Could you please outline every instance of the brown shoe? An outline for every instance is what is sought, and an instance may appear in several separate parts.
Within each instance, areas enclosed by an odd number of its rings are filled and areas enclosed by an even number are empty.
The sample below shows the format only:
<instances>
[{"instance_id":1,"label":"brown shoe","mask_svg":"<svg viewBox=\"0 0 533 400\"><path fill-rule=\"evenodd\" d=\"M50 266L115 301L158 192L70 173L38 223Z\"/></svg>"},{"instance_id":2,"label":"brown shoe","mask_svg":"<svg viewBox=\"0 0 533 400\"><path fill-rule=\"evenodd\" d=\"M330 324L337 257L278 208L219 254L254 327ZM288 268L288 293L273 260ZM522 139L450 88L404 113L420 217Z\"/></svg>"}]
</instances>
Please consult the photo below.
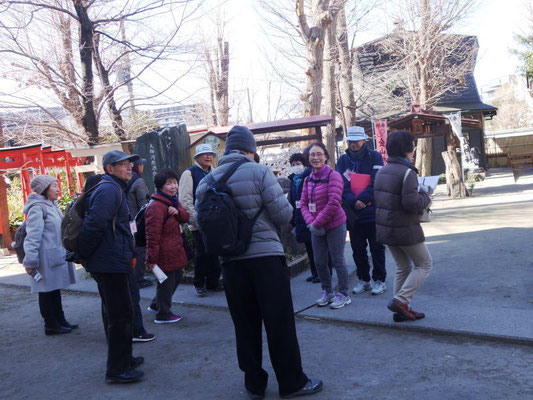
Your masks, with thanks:
<instances>
[{"instance_id":1,"label":"brown shoe","mask_svg":"<svg viewBox=\"0 0 533 400\"><path fill-rule=\"evenodd\" d=\"M420 312L418 312L414 310L411 308L409 308L409 311L414 315L416 319L421 319L425 318L425 314Z\"/></svg>"},{"instance_id":2,"label":"brown shoe","mask_svg":"<svg viewBox=\"0 0 533 400\"><path fill-rule=\"evenodd\" d=\"M395 313L397 313L404 317L407 320L412 320L410 321L417 320L415 316L411 311L408 306L402 303L398 300L394 298L387 304L387 308L391 311Z\"/></svg>"}]
</instances>

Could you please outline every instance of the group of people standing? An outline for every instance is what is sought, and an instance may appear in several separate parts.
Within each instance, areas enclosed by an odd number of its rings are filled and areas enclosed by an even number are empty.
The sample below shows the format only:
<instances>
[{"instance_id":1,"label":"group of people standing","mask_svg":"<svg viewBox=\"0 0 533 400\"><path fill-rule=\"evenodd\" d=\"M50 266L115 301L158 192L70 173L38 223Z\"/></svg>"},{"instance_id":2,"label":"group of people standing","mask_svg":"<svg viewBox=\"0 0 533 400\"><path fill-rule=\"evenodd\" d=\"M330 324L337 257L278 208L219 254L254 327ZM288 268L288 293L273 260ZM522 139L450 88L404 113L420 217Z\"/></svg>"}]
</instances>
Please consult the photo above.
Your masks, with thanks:
<instances>
[{"instance_id":1,"label":"group of people standing","mask_svg":"<svg viewBox=\"0 0 533 400\"><path fill-rule=\"evenodd\" d=\"M181 175L181 179L170 169L160 170L154 177L156 192L150 198L141 177L144 159L115 150L106 153L103 158L105 174L86 184L86 215L78 236L79 252L85 267L97 283L102 303L102 315L108 346L107 366L105 380L109 383L130 383L142 379L143 373L137 369L145 360L132 354L132 341L149 341L155 338L135 321L140 314L138 282L143 282L145 268L151 271L157 264L168 278L157 285L156 294L148 309L156 313L155 323L177 323L182 317L171 313L171 298L181 279L183 267L189 262L181 225L189 222L197 249L194 284L197 295L204 297L209 290L224 290L235 329L238 363L244 374L244 386L252 399L264 398L269 374L262 368L262 324L268 337L270 358L276 375L280 397L287 398L312 394L321 390L324 384L318 379L310 379L303 371L295 325L290 282L283 248L278 232L291 221L298 240L304 242L310 257L313 275L311 281L320 280L323 294L316 304L340 308L351 303L344 253L347 223L362 290L352 289L355 294L370 287L370 269L366 253L367 242L370 246L373 262L373 294L385 292L384 243L389 246L398 266L395 285L395 296L388 306L394 313L394 321L413 320L425 316L408 307L413 295L429 272L431 261L418 220L418 213L429 204L429 195L417 188L416 169L409 164L414 152L414 138L409 132L392 132L386 145L390 157L385 168L380 154L367 148L363 128L353 127L348 132L349 148L334 170L327 165L330 156L322 143L312 143L302 155L292 155L291 191L288 200L268 166L255 162L256 144L252 131L243 126L235 126L228 132L225 153L216 169L211 168L215 154L208 144L196 147L195 164ZM35 193L29 196L25 209L28 219L24 266L30 275L36 268L45 278L40 282L32 283L32 291L39 291L39 302L47 334L67 333L78 326L65 320L59 290L75 282L74 265L66 261L60 235L61 213L55 202L58 196L57 180L47 175L37 175L30 184ZM226 182L238 209L248 217L257 216L246 252L237 256L219 258L207 251L197 227L195 209L209 190L211 184L225 174L234 163L243 162ZM133 235L135 228L132 213L141 211L145 208L146 246L135 246ZM350 190L350 176L348 172L371 175L370 186L356 196ZM339 290L334 293L331 281L332 268L337 271ZM355 221L349 221L346 214L358 216ZM221 269L224 277L224 288L220 282ZM355 212L344 212L350 206Z\"/></svg>"},{"instance_id":2,"label":"group of people standing","mask_svg":"<svg viewBox=\"0 0 533 400\"><path fill-rule=\"evenodd\" d=\"M431 262L418 216L430 203L429 187L418 188L416 169L411 164L415 149L415 137L407 131L390 132L387 144L389 158L386 167L380 153L369 148L366 142L368 138L363 128L355 126L349 128L346 136L347 150L338 160L334 169L327 165L330 156L324 144L314 143L307 147L303 153L294 153L289 160L292 169L289 199L293 207L292 223L297 241L304 243L310 260L312 274L307 280L314 283L321 283L322 295L317 301L318 307L329 306L335 310L351 303L348 285L348 274L344 256L345 238L348 230L358 281L351 291L355 294L371 291L371 295L381 295L386 291L385 244L389 247L397 266L394 290L395 296L387 307L394 312L393 319L398 322L423 318L425 314L412 311L409 306L413 294L429 274ZM337 272L338 290L334 293L331 282L332 268ZM399 180L391 177L391 171L407 174ZM368 246L372 260L371 268L367 251ZM358 182L363 182L362 187L357 187ZM411 268L410 259L415 266Z\"/></svg>"}]
</instances>

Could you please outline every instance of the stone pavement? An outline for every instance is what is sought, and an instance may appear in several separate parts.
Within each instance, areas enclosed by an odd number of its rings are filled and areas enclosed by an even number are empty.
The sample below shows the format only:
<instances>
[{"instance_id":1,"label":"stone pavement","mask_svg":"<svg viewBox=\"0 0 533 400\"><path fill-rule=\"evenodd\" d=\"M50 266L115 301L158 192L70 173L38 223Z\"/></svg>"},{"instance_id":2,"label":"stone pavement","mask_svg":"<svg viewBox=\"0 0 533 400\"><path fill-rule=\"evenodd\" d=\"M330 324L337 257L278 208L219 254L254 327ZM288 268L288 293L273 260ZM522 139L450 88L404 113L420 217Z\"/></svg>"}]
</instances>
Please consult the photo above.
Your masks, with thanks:
<instances>
[{"instance_id":1,"label":"stone pavement","mask_svg":"<svg viewBox=\"0 0 533 400\"><path fill-rule=\"evenodd\" d=\"M395 266L391 255L387 252L388 291L382 296L371 296L369 292L352 296L352 304L339 310L315 307L314 302L320 295L320 285L304 282L309 273L305 272L291 280L294 307L299 317L348 324L417 331L444 335L473 337L482 339L513 342L533 345L533 259L530 255L533 242L533 177L522 177L515 183L510 169L491 170L485 181L476 185L473 197L462 199L449 199L444 195L445 187L440 184L434 196L432 222L424 224L427 243L434 261L433 269L428 279L414 297L413 308L426 313L426 318L415 322L393 323L391 314L385 307L391 296ZM192 287L184 284L179 287L172 300L178 304L211 308L227 308L224 293L211 293L205 298L197 298ZM23 273L15 257L0 257L0 285L29 286L28 276ZM81 279L78 284L71 286L72 291L97 293L96 286L92 279ZM351 276L351 285L356 284L355 269L348 241L345 252ZM155 287L141 289L141 297L148 300L154 296ZM84 277L84 270L80 268L80 277Z\"/></svg>"}]
</instances>

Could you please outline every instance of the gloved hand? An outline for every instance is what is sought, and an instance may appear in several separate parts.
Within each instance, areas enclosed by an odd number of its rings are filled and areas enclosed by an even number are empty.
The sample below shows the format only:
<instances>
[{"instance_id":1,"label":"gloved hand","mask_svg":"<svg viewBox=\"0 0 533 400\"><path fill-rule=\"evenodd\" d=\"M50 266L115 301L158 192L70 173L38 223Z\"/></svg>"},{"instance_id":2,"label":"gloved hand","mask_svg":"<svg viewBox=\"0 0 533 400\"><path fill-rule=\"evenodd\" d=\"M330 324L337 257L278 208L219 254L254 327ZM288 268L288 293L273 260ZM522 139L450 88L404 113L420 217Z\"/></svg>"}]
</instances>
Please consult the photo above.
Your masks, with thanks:
<instances>
[{"instance_id":1,"label":"gloved hand","mask_svg":"<svg viewBox=\"0 0 533 400\"><path fill-rule=\"evenodd\" d=\"M429 194L427 195L432 195L434 191L433 188L427 185L420 185L419 191L423 191L427 193Z\"/></svg>"},{"instance_id":2,"label":"gloved hand","mask_svg":"<svg viewBox=\"0 0 533 400\"><path fill-rule=\"evenodd\" d=\"M316 228L313 224L309 224L311 225L308 225L308 229L309 229L311 233L317 236L324 236L325 234L325 229L323 228Z\"/></svg>"}]
</instances>

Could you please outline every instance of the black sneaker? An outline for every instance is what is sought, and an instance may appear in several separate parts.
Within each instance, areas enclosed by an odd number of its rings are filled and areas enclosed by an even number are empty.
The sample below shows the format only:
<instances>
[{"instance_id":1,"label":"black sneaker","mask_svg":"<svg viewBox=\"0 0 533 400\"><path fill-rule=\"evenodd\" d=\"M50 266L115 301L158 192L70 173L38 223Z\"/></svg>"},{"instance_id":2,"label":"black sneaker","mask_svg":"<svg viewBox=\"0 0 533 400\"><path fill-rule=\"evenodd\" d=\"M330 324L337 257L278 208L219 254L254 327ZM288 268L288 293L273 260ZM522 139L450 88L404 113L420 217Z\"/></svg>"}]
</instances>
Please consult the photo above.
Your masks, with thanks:
<instances>
[{"instance_id":1,"label":"black sneaker","mask_svg":"<svg viewBox=\"0 0 533 400\"><path fill-rule=\"evenodd\" d=\"M132 337L132 342L147 342L152 341L155 339L155 335L150 333L145 332L140 335Z\"/></svg>"},{"instance_id":2,"label":"black sneaker","mask_svg":"<svg viewBox=\"0 0 533 400\"><path fill-rule=\"evenodd\" d=\"M195 288L196 291L196 295L199 297L205 297L207 293L206 289L202 287L203 288Z\"/></svg>"},{"instance_id":3,"label":"black sneaker","mask_svg":"<svg viewBox=\"0 0 533 400\"><path fill-rule=\"evenodd\" d=\"M224 291L224 289L223 285L219 284L219 285L213 288L207 288L207 291L210 292L215 292Z\"/></svg>"},{"instance_id":4,"label":"black sneaker","mask_svg":"<svg viewBox=\"0 0 533 400\"><path fill-rule=\"evenodd\" d=\"M117 375L106 375L105 382L109 384L118 383L131 383L135 382L139 380L143 377L144 373L142 371L134 370L127 370L121 374Z\"/></svg>"},{"instance_id":5,"label":"black sneaker","mask_svg":"<svg viewBox=\"0 0 533 400\"><path fill-rule=\"evenodd\" d=\"M138 357L132 357L130 361L129 370L131 370L135 369L141 365L144 361L144 357L140 356Z\"/></svg>"}]
</instances>

